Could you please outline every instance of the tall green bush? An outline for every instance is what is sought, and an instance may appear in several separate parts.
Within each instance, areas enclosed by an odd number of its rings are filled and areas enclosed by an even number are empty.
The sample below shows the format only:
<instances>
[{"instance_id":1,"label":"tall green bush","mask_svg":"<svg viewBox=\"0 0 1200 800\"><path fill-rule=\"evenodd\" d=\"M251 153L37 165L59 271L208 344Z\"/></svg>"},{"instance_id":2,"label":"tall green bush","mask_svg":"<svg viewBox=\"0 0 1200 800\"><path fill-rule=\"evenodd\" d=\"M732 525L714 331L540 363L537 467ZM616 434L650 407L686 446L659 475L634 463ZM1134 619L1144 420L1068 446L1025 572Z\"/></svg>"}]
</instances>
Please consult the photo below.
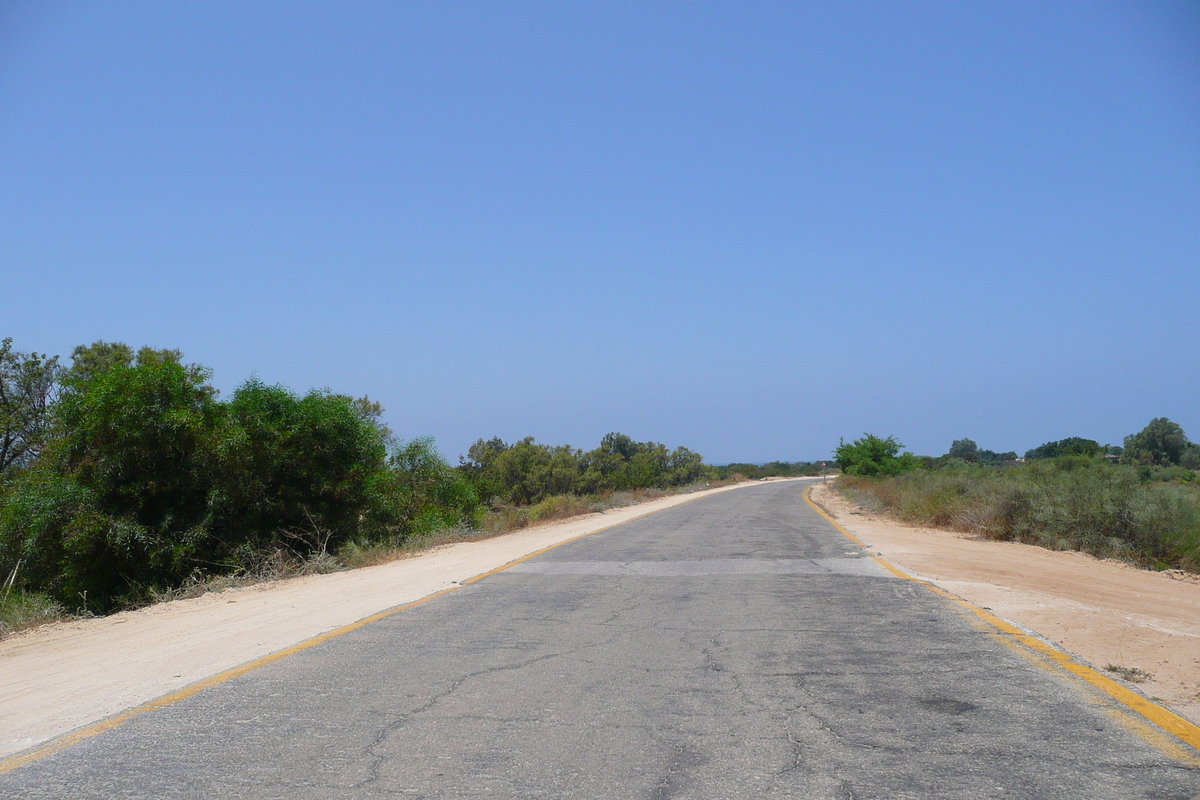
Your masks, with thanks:
<instances>
[{"instance_id":1,"label":"tall green bush","mask_svg":"<svg viewBox=\"0 0 1200 800\"><path fill-rule=\"evenodd\" d=\"M385 481L386 443L382 429L350 398L318 390L300 397L286 388L251 379L236 390L224 409L224 420L214 452L219 468L211 502L213 532L224 548L262 547L277 542L281 534L291 534L288 546L306 556L311 549L332 547L360 536L360 518L371 503L381 482Z\"/></svg>"},{"instance_id":2,"label":"tall green bush","mask_svg":"<svg viewBox=\"0 0 1200 800\"><path fill-rule=\"evenodd\" d=\"M11 337L0 340L0 482L20 468L28 466L37 458L46 442L50 421L50 410L61 370L57 358L37 353L21 353L13 350Z\"/></svg>"},{"instance_id":3,"label":"tall green bush","mask_svg":"<svg viewBox=\"0 0 1200 800\"><path fill-rule=\"evenodd\" d=\"M38 460L0 486L0 570L6 575L19 564L17 585L24 590L43 592L67 606L103 611L157 589L170 589L192 576L238 570L280 549L301 560L353 540L400 539L415 530L469 519L474 501L470 486L441 460L429 441L399 447L388 461L389 433L378 421L379 405L323 391L302 395L252 379L238 389L227 403L218 402L206 368L183 364L178 350L133 349L119 343L98 342L75 350L73 366L64 374L48 440ZM424 461L413 450L425 448Z\"/></svg>"},{"instance_id":4,"label":"tall green bush","mask_svg":"<svg viewBox=\"0 0 1200 800\"><path fill-rule=\"evenodd\" d=\"M215 390L208 384L209 370L196 366L184 366L177 361L150 359L128 366L115 366L86 381L69 381L55 410L56 436L48 455L56 470L73 476L118 516L128 516L149 527L190 525L204 519L211 472L208 460L220 422L221 410L215 399Z\"/></svg>"},{"instance_id":5,"label":"tall green bush","mask_svg":"<svg viewBox=\"0 0 1200 800\"><path fill-rule=\"evenodd\" d=\"M1163 466L1180 465L1193 469L1200 467L1200 446L1189 441L1181 426L1164 417L1152 419L1140 432L1125 437L1122 457L1122 461L1126 463Z\"/></svg>"},{"instance_id":6,"label":"tall green bush","mask_svg":"<svg viewBox=\"0 0 1200 800\"><path fill-rule=\"evenodd\" d=\"M0 570L7 576L11 570L17 570L18 586L29 586L68 601L71 606L83 605L85 593L90 591L92 600L97 600L105 592L86 577L89 571L100 571L117 566L114 560L104 552L96 553L96 537L88 536L88 529L103 519L91 492L71 478L43 468L34 468L23 473L11 484L0 509Z\"/></svg>"},{"instance_id":7,"label":"tall green bush","mask_svg":"<svg viewBox=\"0 0 1200 800\"><path fill-rule=\"evenodd\" d=\"M66 554L61 577L63 600L74 604L86 591L87 601L102 610L140 586L178 582L194 569L197 558L203 558L209 512L208 501L214 478L211 459L222 416L205 368L181 365L173 351L143 350L133 364L116 363L82 376L69 377L55 409L54 439L47 446L42 467L55 477L36 486L53 487L79 486L91 500L87 505L75 504L76 514L64 527L26 528L24 534ZM29 524L36 525L53 517L37 517Z\"/></svg>"},{"instance_id":8,"label":"tall green bush","mask_svg":"<svg viewBox=\"0 0 1200 800\"><path fill-rule=\"evenodd\" d=\"M1028 460L1052 458L1075 455L1089 457L1103 454L1106 449L1094 440L1077 437L1069 437L1062 440L1048 442L1026 452L1024 457Z\"/></svg>"},{"instance_id":9,"label":"tall green bush","mask_svg":"<svg viewBox=\"0 0 1200 800\"><path fill-rule=\"evenodd\" d=\"M848 444L841 440L834 452L836 466L845 474L857 476L890 476L899 475L917 468L919 463L912 454L907 452L899 453L903 445L891 436L883 438L870 434L864 436Z\"/></svg>"},{"instance_id":10,"label":"tall green bush","mask_svg":"<svg viewBox=\"0 0 1200 800\"><path fill-rule=\"evenodd\" d=\"M378 538L397 543L409 538L460 525L475 525L479 520L480 504L476 488L463 474L451 467L436 449L431 438L418 438L395 446L388 462L389 468L386 478L376 486L377 498L372 510L373 534Z\"/></svg>"}]
</instances>

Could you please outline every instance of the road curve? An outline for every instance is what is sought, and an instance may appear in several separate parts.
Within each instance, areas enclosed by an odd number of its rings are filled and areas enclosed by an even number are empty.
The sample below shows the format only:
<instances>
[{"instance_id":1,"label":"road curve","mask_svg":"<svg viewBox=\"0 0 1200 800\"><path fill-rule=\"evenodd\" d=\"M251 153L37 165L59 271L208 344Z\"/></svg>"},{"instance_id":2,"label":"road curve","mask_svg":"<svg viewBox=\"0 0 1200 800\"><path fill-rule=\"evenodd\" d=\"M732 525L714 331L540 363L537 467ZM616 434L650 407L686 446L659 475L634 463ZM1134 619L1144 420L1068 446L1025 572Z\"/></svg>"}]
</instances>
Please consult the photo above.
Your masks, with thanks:
<instances>
[{"instance_id":1,"label":"road curve","mask_svg":"<svg viewBox=\"0 0 1200 800\"><path fill-rule=\"evenodd\" d=\"M453 592L237 677L1 776L0 796L25 798L196 797L262 798L493 797L612 798L1175 798L1190 800L1200 792L1196 753L1164 739L1157 745L1122 708L1080 684L1042 669L958 606L881 568L804 503L799 483L773 483L704 498L580 539Z\"/></svg>"}]
</instances>

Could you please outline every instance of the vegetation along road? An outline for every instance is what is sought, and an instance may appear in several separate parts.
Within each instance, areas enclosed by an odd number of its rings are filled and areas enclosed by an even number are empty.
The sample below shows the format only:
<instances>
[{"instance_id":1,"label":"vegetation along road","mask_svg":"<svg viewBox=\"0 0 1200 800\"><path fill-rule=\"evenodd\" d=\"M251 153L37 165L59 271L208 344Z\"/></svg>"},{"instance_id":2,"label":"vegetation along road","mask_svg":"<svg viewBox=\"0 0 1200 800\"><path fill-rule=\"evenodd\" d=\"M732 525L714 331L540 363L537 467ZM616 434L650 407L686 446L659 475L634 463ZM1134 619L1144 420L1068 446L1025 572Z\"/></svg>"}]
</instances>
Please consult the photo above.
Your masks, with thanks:
<instances>
[{"instance_id":1,"label":"vegetation along road","mask_svg":"<svg viewBox=\"0 0 1200 800\"><path fill-rule=\"evenodd\" d=\"M0 796L29 798L188 797L302 798L449 797L936 798L1194 798L1200 791L1200 764L1196 752L1090 686L1067 676L955 604L873 561L804 501L804 482L778 482L705 497L563 545L468 585L207 689L0 776Z\"/></svg>"}]
</instances>

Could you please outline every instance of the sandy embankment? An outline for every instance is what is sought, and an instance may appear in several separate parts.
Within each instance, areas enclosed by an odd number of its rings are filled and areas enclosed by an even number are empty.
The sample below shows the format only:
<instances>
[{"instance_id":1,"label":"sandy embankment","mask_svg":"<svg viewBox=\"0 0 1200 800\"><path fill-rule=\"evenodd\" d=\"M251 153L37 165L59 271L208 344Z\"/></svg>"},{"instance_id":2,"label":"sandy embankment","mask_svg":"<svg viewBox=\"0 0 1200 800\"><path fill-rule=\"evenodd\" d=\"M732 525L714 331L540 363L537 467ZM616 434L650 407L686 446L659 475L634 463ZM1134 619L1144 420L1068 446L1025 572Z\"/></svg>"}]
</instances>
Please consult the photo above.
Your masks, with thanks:
<instances>
[{"instance_id":1,"label":"sandy embankment","mask_svg":"<svg viewBox=\"0 0 1200 800\"><path fill-rule=\"evenodd\" d=\"M1101 671L1109 664L1143 670L1155 676L1136 688L1196 723L1200 723L1200 576L1176 572L1153 572L1075 552L1057 552L1025 544L979 540L961 533L906 525L864 513L820 483L812 491L813 499L834 515L840 524L892 564L1042 636Z\"/></svg>"},{"instance_id":2,"label":"sandy embankment","mask_svg":"<svg viewBox=\"0 0 1200 800\"><path fill-rule=\"evenodd\" d=\"M756 484L748 483L668 497L634 506L578 517L485 540L453 544L380 566L246 587L97 618L47 625L0 641L0 758L17 752L331 630L446 589L538 550L707 495Z\"/></svg>"}]
</instances>

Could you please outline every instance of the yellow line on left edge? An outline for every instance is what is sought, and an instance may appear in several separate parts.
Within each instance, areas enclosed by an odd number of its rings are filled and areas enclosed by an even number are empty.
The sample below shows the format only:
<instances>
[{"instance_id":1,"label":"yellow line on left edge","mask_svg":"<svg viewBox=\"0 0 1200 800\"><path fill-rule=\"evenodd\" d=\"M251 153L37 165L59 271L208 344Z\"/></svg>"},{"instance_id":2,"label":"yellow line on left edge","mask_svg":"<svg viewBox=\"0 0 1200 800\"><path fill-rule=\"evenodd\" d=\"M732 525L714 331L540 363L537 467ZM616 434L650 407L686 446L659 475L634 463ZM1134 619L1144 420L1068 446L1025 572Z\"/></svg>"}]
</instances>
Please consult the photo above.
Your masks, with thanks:
<instances>
[{"instance_id":1,"label":"yellow line on left edge","mask_svg":"<svg viewBox=\"0 0 1200 800\"><path fill-rule=\"evenodd\" d=\"M263 656L122 712L112 717L90 724L22 753L0 760L0 775L63 750L87 739L116 728L144 713L164 708L210 688L296 653L355 630L396 613L421 605L449 592L458 587L453 585L416 600L369 616L350 624L333 629L279 651Z\"/></svg>"},{"instance_id":2,"label":"yellow line on left edge","mask_svg":"<svg viewBox=\"0 0 1200 800\"><path fill-rule=\"evenodd\" d=\"M998 616L935 585L907 574L879 556L873 559L897 577L918 583L970 613L989 626L1080 680L1088 684L1196 750L1200 752L1200 727L1081 662L1069 654L1026 632ZM806 502L841 533L859 546L866 546L816 504L810 497L811 486L803 494Z\"/></svg>"},{"instance_id":3,"label":"yellow line on left edge","mask_svg":"<svg viewBox=\"0 0 1200 800\"><path fill-rule=\"evenodd\" d=\"M31 749L0 760L0 775L61 751L90 738L119 727L139 715L167 707L205 690L297 653L395 614L421 605L459 588L503 571L563 545L656 512L651 512L581 534L545 547L454 585L413 601L374 614L352 623L336 628L286 648L255 659L192 684L177 691L146 702L116 715L84 726Z\"/></svg>"}]
</instances>

